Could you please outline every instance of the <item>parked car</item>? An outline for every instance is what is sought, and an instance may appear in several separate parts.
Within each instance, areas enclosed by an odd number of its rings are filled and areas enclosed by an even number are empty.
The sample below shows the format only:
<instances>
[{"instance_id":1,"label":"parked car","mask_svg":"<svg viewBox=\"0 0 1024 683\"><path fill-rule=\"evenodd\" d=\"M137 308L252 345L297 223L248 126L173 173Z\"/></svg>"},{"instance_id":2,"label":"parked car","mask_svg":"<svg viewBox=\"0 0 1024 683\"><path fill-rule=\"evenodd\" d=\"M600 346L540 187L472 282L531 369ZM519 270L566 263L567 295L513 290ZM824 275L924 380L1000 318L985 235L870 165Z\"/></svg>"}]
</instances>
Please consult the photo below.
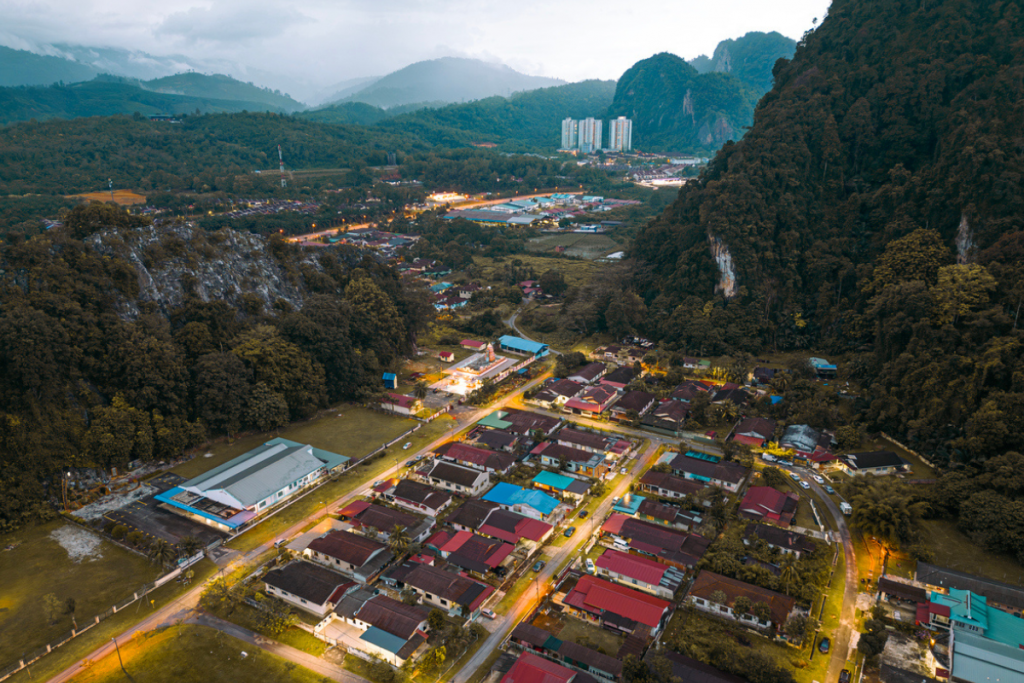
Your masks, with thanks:
<instances>
[{"instance_id":1,"label":"parked car","mask_svg":"<svg viewBox=\"0 0 1024 683\"><path fill-rule=\"evenodd\" d=\"M589 515L589 511L584 509L585 510L580 511L577 518L584 519Z\"/></svg>"},{"instance_id":2,"label":"parked car","mask_svg":"<svg viewBox=\"0 0 1024 683\"><path fill-rule=\"evenodd\" d=\"M416 463L416 461L414 460L410 460L405 463L405 467L410 468L414 467Z\"/></svg>"},{"instance_id":3,"label":"parked car","mask_svg":"<svg viewBox=\"0 0 1024 683\"><path fill-rule=\"evenodd\" d=\"M839 683L849 683L851 677L849 670L843 669L840 674L839 679L838 678Z\"/></svg>"},{"instance_id":4,"label":"parked car","mask_svg":"<svg viewBox=\"0 0 1024 683\"><path fill-rule=\"evenodd\" d=\"M572 536L575 533L576 527L572 526L565 530L564 534L567 538Z\"/></svg>"},{"instance_id":5,"label":"parked car","mask_svg":"<svg viewBox=\"0 0 1024 683\"><path fill-rule=\"evenodd\" d=\"M495 619L497 615L493 610L489 609L482 609L480 614L490 619Z\"/></svg>"},{"instance_id":6,"label":"parked car","mask_svg":"<svg viewBox=\"0 0 1024 683\"><path fill-rule=\"evenodd\" d=\"M794 480L795 481L800 481L800 477L797 473L793 472L789 473L790 478Z\"/></svg>"},{"instance_id":7,"label":"parked car","mask_svg":"<svg viewBox=\"0 0 1024 683\"><path fill-rule=\"evenodd\" d=\"M595 565L593 561L588 557L585 562L586 570L589 573L593 574L595 571Z\"/></svg>"},{"instance_id":8,"label":"parked car","mask_svg":"<svg viewBox=\"0 0 1024 683\"><path fill-rule=\"evenodd\" d=\"M402 446L403 450L408 450L411 446L412 445L411 442L407 442Z\"/></svg>"},{"instance_id":9,"label":"parked car","mask_svg":"<svg viewBox=\"0 0 1024 683\"><path fill-rule=\"evenodd\" d=\"M538 561L532 566L532 571L536 572L540 572L544 567L545 565L545 561L540 560L542 561Z\"/></svg>"},{"instance_id":10,"label":"parked car","mask_svg":"<svg viewBox=\"0 0 1024 683\"><path fill-rule=\"evenodd\" d=\"M816 475L812 475L812 478L819 484L825 484L824 480L821 476L814 474Z\"/></svg>"},{"instance_id":11,"label":"parked car","mask_svg":"<svg viewBox=\"0 0 1024 683\"><path fill-rule=\"evenodd\" d=\"M622 475L626 475L627 473L627 468L623 467L621 468L620 469L620 474Z\"/></svg>"},{"instance_id":12,"label":"parked car","mask_svg":"<svg viewBox=\"0 0 1024 683\"><path fill-rule=\"evenodd\" d=\"M824 487L825 491L830 494L835 494L835 489L831 486L826 484Z\"/></svg>"},{"instance_id":13,"label":"parked car","mask_svg":"<svg viewBox=\"0 0 1024 683\"><path fill-rule=\"evenodd\" d=\"M810 487L809 483L803 480L798 480L801 487L805 489L810 489Z\"/></svg>"},{"instance_id":14,"label":"parked car","mask_svg":"<svg viewBox=\"0 0 1024 683\"><path fill-rule=\"evenodd\" d=\"M776 462L776 457L769 453L763 452L761 456L762 460L769 462Z\"/></svg>"},{"instance_id":15,"label":"parked car","mask_svg":"<svg viewBox=\"0 0 1024 683\"><path fill-rule=\"evenodd\" d=\"M830 647L830 639L824 636L819 643L818 647L819 651L823 654L828 654Z\"/></svg>"}]
</instances>

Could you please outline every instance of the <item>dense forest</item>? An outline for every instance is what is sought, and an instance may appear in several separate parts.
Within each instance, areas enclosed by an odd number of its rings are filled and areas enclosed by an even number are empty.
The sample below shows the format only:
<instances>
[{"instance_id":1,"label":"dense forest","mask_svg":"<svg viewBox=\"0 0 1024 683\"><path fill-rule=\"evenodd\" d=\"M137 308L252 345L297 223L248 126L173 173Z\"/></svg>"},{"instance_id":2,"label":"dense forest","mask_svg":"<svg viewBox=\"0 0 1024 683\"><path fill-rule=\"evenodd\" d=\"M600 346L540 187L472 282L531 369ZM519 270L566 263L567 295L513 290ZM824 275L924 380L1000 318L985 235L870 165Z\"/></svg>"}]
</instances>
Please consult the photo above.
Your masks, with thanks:
<instances>
[{"instance_id":1,"label":"dense forest","mask_svg":"<svg viewBox=\"0 0 1024 683\"><path fill-rule=\"evenodd\" d=\"M311 415L332 401L367 398L377 393L379 372L410 352L413 341L433 316L427 290L401 284L394 270L339 249L309 255L275 237L267 241L263 257L227 230L184 239L171 228L161 228L154 236L145 221L112 207L94 203L73 208L63 227L29 240L0 245L0 284L4 305L0 314L0 458L0 531L51 514L46 498L46 481L67 467L122 467L131 461L168 459L209 437L251 428L265 430ZM254 292L272 290L275 283L240 267L238 283L250 282L251 290L205 300L197 293L229 275L225 265L208 284L201 275L181 276L198 260L250 263L261 273L280 273L279 290L300 297L296 306L283 297L267 302ZM169 286L180 296L153 298L150 280L161 280L161 273L172 275ZM147 245L142 258L130 258L129 245L141 238Z\"/></svg>"},{"instance_id":2,"label":"dense forest","mask_svg":"<svg viewBox=\"0 0 1024 683\"><path fill-rule=\"evenodd\" d=\"M652 312L653 333L679 347L711 354L735 351L810 349L843 356L843 371L863 385L868 408L860 415L865 428L895 434L983 490L991 511L995 498L1016 506L1023 491L989 474L988 462L1024 448L1024 360L1019 315L1024 296L1023 110L1024 16L1018 4L951 0L932 3L835 0L824 23L801 42L792 61L776 65L774 88L759 102L752 127L741 141L725 145L698 181L685 186L674 205L638 235L634 252L640 264L635 283Z\"/></svg>"}]
</instances>

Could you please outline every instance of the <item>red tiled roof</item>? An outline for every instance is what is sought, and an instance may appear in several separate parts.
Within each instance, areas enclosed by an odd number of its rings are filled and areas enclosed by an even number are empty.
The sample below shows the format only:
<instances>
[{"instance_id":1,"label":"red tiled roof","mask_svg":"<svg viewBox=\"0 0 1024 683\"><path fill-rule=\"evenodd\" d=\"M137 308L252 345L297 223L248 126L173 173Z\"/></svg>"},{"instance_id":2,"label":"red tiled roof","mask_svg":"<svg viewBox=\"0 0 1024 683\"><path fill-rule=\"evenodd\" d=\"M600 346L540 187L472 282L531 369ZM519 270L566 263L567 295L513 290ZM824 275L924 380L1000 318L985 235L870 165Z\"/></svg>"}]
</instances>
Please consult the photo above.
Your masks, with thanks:
<instances>
[{"instance_id":1,"label":"red tiled roof","mask_svg":"<svg viewBox=\"0 0 1024 683\"><path fill-rule=\"evenodd\" d=\"M742 435L737 435L732 439L736 442L757 448L763 446L765 442L765 439L758 437L754 437Z\"/></svg>"},{"instance_id":2,"label":"red tiled roof","mask_svg":"<svg viewBox=\"0 0 1024 683\"><path fill-rule=\"evenodd\" d=\"M579 581L575 587L566 597L564 602L572 607L600 615L606 612L627 618L652 628L657 627L665 611L670 607L671 603L593 576L585 575Z\"/></svg>"},{"instance_id":3,"label":"red tiled roof","mask_svg":"<svg viewBox=\"0 0 1024 683\"><path fill-rule=\"evenodd\" d=\"M361 500L356 500L337 512L341 517L352 517L366 510L371 504L369 501Z\"/></svg>"},{"instance_id":4,"label":"red tiled roof","mask_svg":"<svg viewBox=\"0 0 1024 683\"><path fill-rule=\"evenodd\" d=\"M596 567L617 574L651 585L658 585L668 566L658 562L623 552L609 549L604 552L596 561Z\"/></svg>"},{"instance_id":5,"label":"red tiled roof","mask_svg":"<svg viewBox=\"0 0 1024 683\"><path fill-rule=\"evenodd\" d=\"M793 494L786 494L767 486L755 486L748 489L740 505L740 510L746 513L778 519L785 510L787 502L796 498Z\"/></svg>"},{"instance_id":6,"label":"red tiled roof","mask_svg":"<svg viewBox=\"0 0 1024 683\"><path fill-rule=\"evenodd\" d=\"M393 404L405 408L412 408L417 402L419 400L412 396L407 396L388 392L388 398L383 401L384 403Z\"/></svg>"},{"instance_id":7,"label":"red tiled roof","mask_svg":"<svg viewBox=\"0 0 1024 683\"><path fill-rule=\"evenodd\" d=\"M442 552L453 552L459 549L468 540L473 537L473 533L468 531L457 531L454 536L450 536L439 549Z\"/></svg>"},{"instance_id":8,"label":"red tiled roof","mask_svg":"<svg viewBox=\"0 0 1024 683\"><path fill-rule=\"evenodd\" d=\"M576 675L576 671L562 666L544 658L529 652L524 652L501 680L501 683L569 683Z\"/></svg>"},{"instance_id":9,"label":"red tiled roof","mask_svg":"<svg viewBox=\"0 0 1024 683\"><path fill-rule=\"evenodd\" d=\"M460 342L460 346L471 347L471 348L482 349L486 347L486 343L474 340L467 339Z\"/></svg>"}]
</instances>

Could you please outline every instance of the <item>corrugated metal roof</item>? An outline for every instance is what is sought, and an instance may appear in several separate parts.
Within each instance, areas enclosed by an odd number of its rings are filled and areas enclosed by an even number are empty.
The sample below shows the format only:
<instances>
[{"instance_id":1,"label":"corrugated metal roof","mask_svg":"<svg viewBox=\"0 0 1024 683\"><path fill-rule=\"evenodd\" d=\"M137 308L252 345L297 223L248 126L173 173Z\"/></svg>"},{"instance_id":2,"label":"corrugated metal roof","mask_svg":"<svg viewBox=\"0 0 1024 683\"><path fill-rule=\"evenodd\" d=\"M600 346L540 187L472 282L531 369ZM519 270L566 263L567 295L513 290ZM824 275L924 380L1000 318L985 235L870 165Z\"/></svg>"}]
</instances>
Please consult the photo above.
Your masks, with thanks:
<instances>
[{"instance_id":1,"label":"corrugated metal roof","mask_svg":"<svg viewBox=\"0 0 1024 683\"><path fill-rule=\"evenodd\" d=\"M216 490L224 490L239 502L243 508L252 506L307 475L325 467L325 463L314 455L311 446L298 444L294 446L283 444L264 444L258 448L183 484L184 489L195 489L201 493Z\"/></svg>"},{"instance_id":2,"label":"corrugated metal roof","mask_svg":"<svg viewBox=\"0 0 1024 683\"><path fill-rule=\"evenodd\" d=\"M360 639L387 651L395 654L406 644L406 640L373 626L360 635Z\"/></svg>"}]
</instances>

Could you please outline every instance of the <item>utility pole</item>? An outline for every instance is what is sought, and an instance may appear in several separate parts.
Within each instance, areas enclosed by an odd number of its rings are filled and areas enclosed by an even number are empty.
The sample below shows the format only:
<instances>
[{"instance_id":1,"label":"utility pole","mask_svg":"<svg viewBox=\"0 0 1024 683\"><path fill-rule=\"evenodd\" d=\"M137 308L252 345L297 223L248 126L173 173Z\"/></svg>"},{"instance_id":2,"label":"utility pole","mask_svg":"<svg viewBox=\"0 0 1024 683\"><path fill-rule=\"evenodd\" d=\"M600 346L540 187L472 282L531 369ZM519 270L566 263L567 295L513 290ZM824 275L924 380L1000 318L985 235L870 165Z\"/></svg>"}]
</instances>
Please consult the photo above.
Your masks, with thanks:
<instances>
[{"instance_id":1,"label":"utility pole","mask_svg":"<svg viewBox=\"0 0 1024 683\"><path fill-rule=\"evenodd\" d=\"M112 202L114 199L114 194L112 186L112 179L108 179L108 187L110 192L111 200Z\"/></svg>"},{"instance_id":2,"label":"utility pole","mask_svg":"<svg viewBox=\"0 0 1024 683\"><path fill-rule=\"evenodd\" d=\"M114 642L120 666L122 670L125 675L130 681L134 681L123 665L123 661L120 654L119 647L115 636L110 639Z\"/></svg>"}]
</instances>

